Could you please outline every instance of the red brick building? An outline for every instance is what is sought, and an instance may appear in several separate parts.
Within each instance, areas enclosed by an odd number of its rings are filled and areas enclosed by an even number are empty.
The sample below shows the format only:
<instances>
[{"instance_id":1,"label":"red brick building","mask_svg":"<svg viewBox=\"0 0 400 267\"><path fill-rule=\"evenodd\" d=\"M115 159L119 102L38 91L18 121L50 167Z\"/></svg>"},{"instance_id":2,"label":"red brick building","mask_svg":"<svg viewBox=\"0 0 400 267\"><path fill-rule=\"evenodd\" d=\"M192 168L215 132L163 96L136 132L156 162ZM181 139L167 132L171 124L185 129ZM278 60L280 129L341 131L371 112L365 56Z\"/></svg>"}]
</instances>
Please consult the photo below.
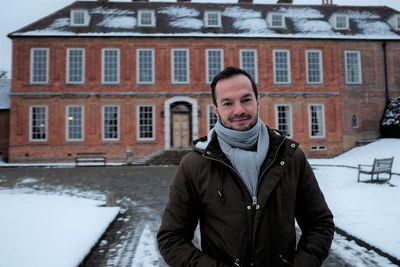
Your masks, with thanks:
<instances>
[{"instance_id":1,"label":"red brick building","mask_svg":"<svg viewBox=\"0 0 400 267\"><path fill-rule=\"evenodd\" d=\"M226 66L233 65L242 67L252 74L257 82L261 101L260 116L266 123L298 141L310 157L332 156L353 147L357 141L379 137L379 125L387 98L400 95L400 12L387 7L364 7L325 5L303 6L287 4L263 5L240 0L238 4L209 4L186 1L170 2L140 2L78 1L26 27L9 34L13 44L13 62L10 122L11 126L9 156L10 162L45 161L70 161L78 152L105 152L110 160L125 160L128 151L137 159L164 149L187 148L192 140L207 133L215 121L215 117L210 110L211 100L209 85L213 76Z\"/></svg>"},{"instance_id":2,"label":"red brick building","mask_svg":"<svg viewBox=\"0 0 400 267\"><path fill-rule=\"evenodd\" d=\"M10 79L0 79L0 161L8 159L9 137L9 124L10 126L9 120L10 100L9 96L10 90Z\"/></svg>"}]
</instances>

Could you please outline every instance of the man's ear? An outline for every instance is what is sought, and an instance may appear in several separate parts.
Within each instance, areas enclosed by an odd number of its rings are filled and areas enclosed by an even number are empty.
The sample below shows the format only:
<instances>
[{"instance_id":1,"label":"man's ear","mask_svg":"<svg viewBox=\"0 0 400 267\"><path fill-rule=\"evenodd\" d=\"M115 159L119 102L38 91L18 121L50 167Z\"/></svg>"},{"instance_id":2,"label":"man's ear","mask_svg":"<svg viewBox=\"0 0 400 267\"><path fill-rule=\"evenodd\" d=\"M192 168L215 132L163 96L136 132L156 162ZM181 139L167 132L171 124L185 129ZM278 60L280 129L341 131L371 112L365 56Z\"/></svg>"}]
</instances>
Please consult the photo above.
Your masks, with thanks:
<instances>
[{"instance_id":1,"label":"man's ear","mask_svg":"<svg viewBox=\"0 0 400 267\"><path fill-rule=\"evenodd\" d=\"M219 120L219 115L217 106L214 104L212 104L211 107L213 111L216 115Z\"/></svg>"}]
</instances>

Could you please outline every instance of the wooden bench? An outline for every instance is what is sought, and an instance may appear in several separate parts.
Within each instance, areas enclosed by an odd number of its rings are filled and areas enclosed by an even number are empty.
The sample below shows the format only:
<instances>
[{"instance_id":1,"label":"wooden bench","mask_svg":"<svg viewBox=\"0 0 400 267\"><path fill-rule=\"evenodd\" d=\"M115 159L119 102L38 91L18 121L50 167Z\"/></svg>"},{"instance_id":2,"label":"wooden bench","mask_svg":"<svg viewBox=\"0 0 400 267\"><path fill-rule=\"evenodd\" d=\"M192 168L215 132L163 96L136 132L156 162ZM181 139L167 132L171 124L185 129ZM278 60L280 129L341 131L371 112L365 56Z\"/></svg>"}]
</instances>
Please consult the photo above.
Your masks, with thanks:
<instances>
[{"instance_id":1,"label":"wooden bench","mask_svg":"<svg viewBox=\"0 0 400 267\"><path fill-rule=\"evenodd\" d=\"M358 182L360 182L360 175L362 174L366 174L371 175L371 182L376 181L387 181L391 179L392 171L392 166L394 158L395 157L391 157L391 158L378 159L374 159L374 161L372 165L359 164L358 167ZM382 180L379 175L381 174L388 174L388 177L383 178ZM376 179L374 181L374 175L376 175Z\"/></svg>"},{"instance_id":2,"label":"wooden bench","mask_svg":"<svg viewBox=\"0 0 400 267\"><path fill-rule=\"evenodd\" d=\"M75 162L76 166L91 166L106 165L106 155L105 153L95 152L90 152L86 153L77 153L75 157Z\"/></svg>"}]
</instances>

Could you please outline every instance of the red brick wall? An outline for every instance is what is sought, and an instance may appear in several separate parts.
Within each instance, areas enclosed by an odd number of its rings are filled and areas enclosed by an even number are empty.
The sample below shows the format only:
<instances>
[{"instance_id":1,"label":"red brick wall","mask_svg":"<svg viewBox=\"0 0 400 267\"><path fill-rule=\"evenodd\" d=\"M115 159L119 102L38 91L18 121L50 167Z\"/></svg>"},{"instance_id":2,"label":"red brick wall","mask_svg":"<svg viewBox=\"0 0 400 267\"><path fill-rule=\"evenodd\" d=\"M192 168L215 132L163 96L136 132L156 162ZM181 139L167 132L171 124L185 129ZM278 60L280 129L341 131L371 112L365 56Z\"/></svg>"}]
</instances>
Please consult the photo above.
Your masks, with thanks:
<instances>
[{"instance_id":1,"label":"red brick wall","mask_svg":"<svg viewBox=\"0 0 400 267\"><path fill-rule=\"evenodd\" d=\"M8 158L9 138L9 110L1 110L0 108L0 156L4 159Z\"/></svg>"}]
</instances>

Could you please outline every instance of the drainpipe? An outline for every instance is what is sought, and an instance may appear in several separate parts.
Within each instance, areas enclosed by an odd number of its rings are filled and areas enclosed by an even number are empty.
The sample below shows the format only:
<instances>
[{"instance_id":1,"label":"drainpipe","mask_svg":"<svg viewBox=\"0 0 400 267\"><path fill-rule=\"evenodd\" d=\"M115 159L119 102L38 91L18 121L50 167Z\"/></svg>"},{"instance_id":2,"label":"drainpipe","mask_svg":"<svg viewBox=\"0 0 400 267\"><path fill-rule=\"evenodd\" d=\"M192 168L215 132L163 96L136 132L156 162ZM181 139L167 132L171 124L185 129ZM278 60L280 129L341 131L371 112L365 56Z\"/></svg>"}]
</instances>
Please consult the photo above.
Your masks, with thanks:
<instances>
[{"instance_id":1,"label":"drainpipe","mask_svg":"<svg viewBox=\"0 0 400 267\"><path fill-rule=\"evenodd\" d=\"M383 53L384 77L385 95L385 100L386 104L388 103L389 99L389 94L388 81L387 64L387 55L386 46L387 44L385 40L382 45Z\"/></svg>"}]
</instances>

